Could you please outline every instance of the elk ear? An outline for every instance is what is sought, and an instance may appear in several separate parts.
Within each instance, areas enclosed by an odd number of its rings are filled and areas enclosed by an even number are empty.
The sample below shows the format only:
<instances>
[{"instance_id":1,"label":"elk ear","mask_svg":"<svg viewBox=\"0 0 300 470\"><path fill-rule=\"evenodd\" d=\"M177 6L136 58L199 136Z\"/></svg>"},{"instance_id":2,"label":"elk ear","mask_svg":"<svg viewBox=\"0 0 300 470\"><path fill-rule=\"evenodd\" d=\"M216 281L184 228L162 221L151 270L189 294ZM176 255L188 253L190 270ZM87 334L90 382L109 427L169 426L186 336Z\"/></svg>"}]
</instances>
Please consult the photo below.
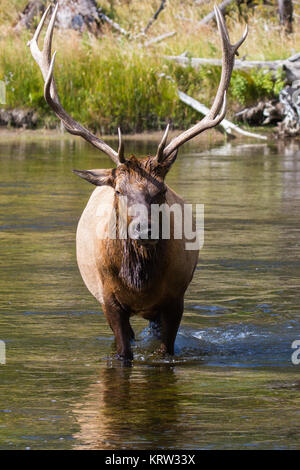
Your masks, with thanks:
<instances>
[{"instance_id":1,"label":"elk ear","mask_svg":"<svg viewBox=\"0 0 300 470\"><path fill-rule=\"evenodd\" d=\"M175 161L177 157L178 151L179 150L176 150L170 155L159 163L160 171L162 176L165 177L165 176L168 172Z\"/></svg>"},{"instance_id":2,"label":"elk ear","mask_svg":"<svg viewBox=\"0 0 300 470\"><path fill-rule=\"evenodd\" d=\"M76 170L72 170L75 174L86 180L91 183L97 186L102 186L104 185L113 186L114 177L113 176L113 170L109 169L94 169L92 170L84 171L83 169L82 171Z\"/></svg>"}]
</instances>

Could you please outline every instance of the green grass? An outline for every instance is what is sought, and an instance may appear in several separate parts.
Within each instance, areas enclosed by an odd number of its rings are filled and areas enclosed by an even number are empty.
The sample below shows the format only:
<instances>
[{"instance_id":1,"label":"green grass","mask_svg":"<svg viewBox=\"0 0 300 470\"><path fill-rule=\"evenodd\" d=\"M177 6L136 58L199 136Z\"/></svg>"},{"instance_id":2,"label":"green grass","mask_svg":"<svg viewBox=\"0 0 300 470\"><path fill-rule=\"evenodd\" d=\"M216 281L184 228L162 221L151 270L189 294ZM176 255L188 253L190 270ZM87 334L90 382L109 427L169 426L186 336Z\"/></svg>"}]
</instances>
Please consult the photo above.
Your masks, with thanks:
<instances>
[{"instance_id":1,"label":"green grass","mask_svg":"<svg viewBox=\"0 0 300 470\"><path fill-rule=\"evenodd\" d=\"M117 126L121 126L124 132L136 132L163 128L169 119L176 128L186 127L199 119L199 114L179 102L176 91L177 87L207 105L211 104L218 85L221 69L217 67L185 68L163 58L165 54L177 55L187 51L191 57L220 57L220 43L214 24L200 28L196 23L212 6L196 7L193 1L173 0L149 30L149 39L167 31L177 30L177 36L154 46L145 48L138 40L130 40L113 33L107 25L103 25L103 34L97 39L86 34L80 35L73 31L55 33L54 48L58 51L56 60L55 75L62 103L74 118L93 129L105 133L115 133ZM0 78L7 82L7 107L30 107L39 111L41 125L51 126L58 124L43 99L43 83L40 72L26 44L32 33L24 31L17 35L12 27L26 2L22 0L2 0L0 8ZM274 59L287 57L299 50L300 34L295 26L296 32L288 37L274 25L275 17L266 13L266 7L260 6L248 20L250 33L240 52L249 59ZM253 103L260 98L274 97L283 86L283 76L279 74L275 79L270 72L254 70L248 73L234 70L229 91L228 116L241 107ZM111 16L125 28L133 33L142 28L158 6L158 1L133 0L121 1L99 2ZM227 22L233 42L241 36L244 26L243 21L238 21L238 12L234 10ZM182 16L192 19L193 23L177 19ZM174 82L162 77L162 73L173 78Z\"/></svg>"}]
</instances>

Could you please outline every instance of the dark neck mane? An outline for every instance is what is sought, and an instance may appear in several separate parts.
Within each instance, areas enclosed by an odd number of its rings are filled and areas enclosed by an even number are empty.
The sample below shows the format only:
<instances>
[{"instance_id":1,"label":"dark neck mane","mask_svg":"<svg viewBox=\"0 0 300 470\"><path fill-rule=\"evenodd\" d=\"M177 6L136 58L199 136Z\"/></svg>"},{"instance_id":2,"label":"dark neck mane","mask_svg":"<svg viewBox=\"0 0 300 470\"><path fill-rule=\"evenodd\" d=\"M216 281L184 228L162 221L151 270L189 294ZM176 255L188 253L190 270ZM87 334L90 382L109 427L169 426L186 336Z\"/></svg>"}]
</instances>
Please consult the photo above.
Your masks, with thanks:
<instances>
[{"instance_id":1,"label":"dark neck mane","mask_svg":"<svg viewBox=\"0 0 300 470\"><path fill-rule=\"evenodd\" d=\"M111 271L114 276L118 276L128 288L135 290L140 291L147 287L151 282L158 275L160 262L162 258L163 251L162 248L163 242L161 239L156 245L142 245L135 240L129 239L117 240L109 240L107 246L107 252L110 257Z\"/></svg>"}]
</instances>

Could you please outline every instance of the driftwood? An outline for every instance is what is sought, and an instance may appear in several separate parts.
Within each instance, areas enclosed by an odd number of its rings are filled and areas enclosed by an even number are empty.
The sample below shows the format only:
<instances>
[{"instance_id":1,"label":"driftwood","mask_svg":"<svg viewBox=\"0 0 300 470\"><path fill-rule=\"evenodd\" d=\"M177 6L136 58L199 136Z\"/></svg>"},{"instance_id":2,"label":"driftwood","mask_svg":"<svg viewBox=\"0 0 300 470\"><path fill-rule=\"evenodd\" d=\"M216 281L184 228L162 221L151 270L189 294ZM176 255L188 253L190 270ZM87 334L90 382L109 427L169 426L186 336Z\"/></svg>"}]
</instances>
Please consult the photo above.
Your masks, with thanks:
<instances>
[{"instance_id":1,"label":"driftwood","mask_svg":"<svg viewBox=\"0 0 300 470\"><path fill-rule=\"evenodd\" d=\"M260 101L257 105L250 107L244 109L235 114L235 119L239 122L250 125L263 126L261 125L276 124L284 119L284 107L278 100L274 99L275 100Z\"/></svg>"},{"instance_id":2,"label":"driftwood","mask_svg":"<svg viewBox=\"0 0 300 470\"><path fill-rule=\"evenodd\" d=\"M288 83L291 83L296 80L300 79L300 53L298 53L293 56L285 60L263 61L250 61L235 59L234 69L247 70L254 68L266 68L276 72L278 69L282 68L286 73ZM196 68L202 65L221 66L223 62L219 59L193 58L186 57L184 54L179 56L163 56L168 60L172 60L182 65L190 65Z\"/></svg>"},{"instance_id":3,"label":"driftwood","mask_svg":"<svg viewBox=\"0 0 300 470\"><path fill-rule=\"evenodd\" d=\"M268 138L265 136L246 131L238 127L237 125L226 119L223 119L219 125L222 127L226 134L232 135L233 131L234 132L250 137L265 140ZM204 105L198 101L179 90L178 91L178 95L180 100L200 113L206 115L211 111Z\"/></svg>"},{"instance_id":4,"label":"driftwood","mask_svg":"<svg viewBox=\"0 0 300 470\"><path fill-rule=\"evenodd\" d=\"M237 113L235 117L238 121L254 125L278 124L275 130L275 135L281 138L292 137L296 137L300 136L300 81L294 82L293 86L286 86L279 94L279 100L275 99L267 101L262 101L255 106L247 108Z\"/></svg>"},{"instance_id":5,"label":"driftwood","mask_svg":"<svg viewBox=\"0 0 300 470\"><path fill-rule=\"evenodd\" d=\"M300 136L300 82L298 81L291 86L287 86L280 92L279 97L279 101L283 108L284 119L279 123L276 129L279 137L291 137Z\"/></svg>"},{"instance_id":6,"label":"driftwood","mask_svg":"<svg viewBox=\"0 0 300 470\"><path fill-rule=\"evenodd\" d=\"M217 129L222 128L224 132L234 138L232 132L236 132L244 135L250 137L266 140L268 137L249 132L239 128L239 127L227 119L223 119L220 123L216 128ZM206 116L210 111L206 106L190 96L178 89L177 90L178 96L181 101L187 105L191 107L200 113ZM161 79L163 77L171 82L175 83L175 81L171 76L164 74L166 73L162 73L158 75Z\"/></svg>"}]
</instances>

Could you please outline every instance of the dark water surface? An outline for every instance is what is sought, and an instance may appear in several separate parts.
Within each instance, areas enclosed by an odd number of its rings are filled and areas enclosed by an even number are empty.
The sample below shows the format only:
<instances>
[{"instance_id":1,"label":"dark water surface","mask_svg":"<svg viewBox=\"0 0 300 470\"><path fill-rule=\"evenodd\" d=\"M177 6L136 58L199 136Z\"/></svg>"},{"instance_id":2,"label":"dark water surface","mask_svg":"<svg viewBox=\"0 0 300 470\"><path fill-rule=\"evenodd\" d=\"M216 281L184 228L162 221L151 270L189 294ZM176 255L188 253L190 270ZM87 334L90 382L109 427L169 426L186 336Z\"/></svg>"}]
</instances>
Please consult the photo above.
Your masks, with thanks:
<instances>
[{"instance_id":1,"label":"dark water surface","mask_svg":"<svg viewBox=\"0 0 300 470\"><path fill-rule=\"evenodd\" d=\"M75 260L75 237L76 225L93 187L73 175L71 168L83 169L109 167L109 159L80 140L46 140L0 143L0 338L6 343L7 363L0 366L0 449L228 449L300 449L300 367L291 363L292 342L300 338L300 147L295 144L258 144L248 141L216 146L196 144L184 147L168 178L168 183L189 202L205 204L205 240L194 279L186 295L185 314L177 339L175 359L161 360L153 354L154 344L144 320L133 318L133 326L137 334L133 368L123 368L114 358L113 337L99 306L82 282ZM154 152L157 145L147 141L127 142L127 151L141 155Z\"/></svg>"}]
</instances>

